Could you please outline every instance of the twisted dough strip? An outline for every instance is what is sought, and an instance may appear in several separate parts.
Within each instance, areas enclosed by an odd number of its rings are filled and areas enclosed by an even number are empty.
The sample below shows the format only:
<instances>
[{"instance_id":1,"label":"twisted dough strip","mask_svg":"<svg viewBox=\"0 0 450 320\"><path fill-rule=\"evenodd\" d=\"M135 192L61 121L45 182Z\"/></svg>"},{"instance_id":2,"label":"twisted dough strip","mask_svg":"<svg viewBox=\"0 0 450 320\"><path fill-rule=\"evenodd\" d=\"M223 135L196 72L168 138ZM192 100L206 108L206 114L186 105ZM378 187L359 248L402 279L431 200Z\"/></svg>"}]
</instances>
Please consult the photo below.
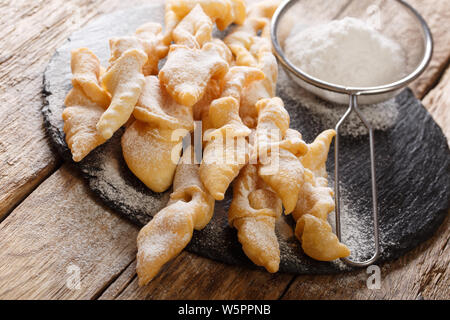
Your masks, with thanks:
<instances>
[{"instance_id":1,"label":"twisted dough strip","mask_svg":"<svg viewBox=\"0 0 450 320\"><path fill-rule=\"evenodd\" d=\"M165 8L165 20L166 34L164 40L167 46L172 40L172 33L181 20L193 10L198 5L200 5L207 16L214 22L215 22L219 30L224 30L232 23L240 24L244 23L246 15L245 0L167 0Z\"/></svg>"},{"instance_id":2,"label":"twisted dough strip","mask_svg":"<svg viewBox=\"0 0 450 320\"><path fill-rule=\"evenodd\" d=\"M80 48L71 51L72 84L74 88L79 87L89 99L104 108L107 108L110 102L110 97L106 90L101 87L99 83L99 79L101 71L100 61L94 53L87 48Z\"/></svg>"},{"instance_id":3,"label":"twisted dough strip","mask_svg":"<svg viewBox=\"0 0 450 320\"><path fill-rule=\"evenodd\" d=\"M143 66L143 76L154 75L158 73L158 62L167 55L169 48L163 43L162 26L158 23L151 22L140 26L133 36L117 37L110 39L109 42L111 52L111 56L109 62L111 66L126 51L132 49L138 49L143 51L147 56L147 60Z\"/></svg>"},{"instance_id":4,"label":"twisted dough strip","mask_svg":"<svg viewBox=\"0 0 450 320\"><path fill-rule=\"evenodd\" d=\"M275 223L277 218L281 215L282 209L281 201L273 191L259 177L257 173L257 166L252 164L247 164L241 171L233 184L233 199L229 211L229 224L238 230L238 238L246 255L257 265L265 267L267 271L273 273L278 271L280 260L280 253L278 241L275 232Z\"/></svg>"},{"instance_id":5,"label":"twisted dough strip","mask_svg":"<svg viewBox=\"0 0 450 320\"><path fill-rule=\"evenodd\" d=\"M239 107L240 93L243 87L252 81L262 79L265 75L259 70L254 68L242 67L232 67L224 79L224 86L221 98L214 100L211 104L208 114L208 122L214 128L205 134L205 138L207 142L203 152L203 158L200 168L200 176L205 186L212 196L217 200L222 200L227 189L232 180L238 175L239 171L248 161L248 144L245 138L251 133L250 129L245 126L239 116Z\"/></svg>"},{"instance_id":6,"label":"twisted dough strip","mask_svg":"<svg viewBox=\"0 0 450 320\"><path fill-rule=\"evenodd\" d=\"M191 48L201 48L204 43L211 41L212 37L213 22L211 20L198 3L191 12L187 15L183 19L176 27L173 32L174 43L184 45Z\"/></svg>"},{"instance_id":7,"label":"twisted dough strip","mask_svg":"<svg viewBox=\"0 0 450 320\"><path fill-rule=\"evenodd\" d=\"M65 108L62 114L62 117L64 121L64 126L63 128L67 144L71 151L73 160L77 162L81 160L94 149L106 141L98 132L96 129L96 124L104 110L102 106L90 100L79 87L75 87L70 90L65 100Z\"/></svg>"},{"instance_id":8,"label":"twisted dough strip","mask_svg":"<svg viewBox=\"0 0 450 320\"><path fill-rule=\"evenodd\" d=\"M159 73L159 79L171 96L180 104L187 106L192 106L198 102L203 96L211 79L222 79L228 71L229 66L228 62L231 58L231 54L226 46L220 41L215 41L206 43L201 49L192 48L182 45L172 45L166 63Z\"/></svg>"},{"instance_id":9,"label":"twisted dough strip","mask_svg":"<svg viewBox=\"0 0 450 320\"><path fill-rule=\"evenodd\" d=\"M281 2L278 0L269 0L267 1L259 2L249 7L247 18L242 26L237 27L225 38L225 42L236 57L236 64L239 65L257 67L259 63L257 57L259 52L262 51L271 52L270 31L270 20L273 14ZM261 36L257 36L260 32Z\"/></svg>"},{"instance_id":10,"label":"twisted dough strip","mask_svg":"<svg viewBox=\"0 0 450 320\"><path fill-rule=\"evenodd\" d=\"M275 96L277 77L278 79L278 67L276 59L272 53L272 49L269 32L270 20L273 14L281 1L277 0L268 0L251 5L248 12L248 17L243 26L238 27L229 35L225 38L225 42L233 53L236 58L236 64L240 65L257 67L265 73L265 79L254 82L244 89L240 109L240 115L246 125L250 128L255 128L257 121L257 114L255 106L258 101L262 99L271 98ZM261 36L257 36L260 31Z\"/></svg>"},{"instance_id":11,"label":"twisted dough strip","mask_svg":"<svg viewBox=\"0 0 450 320\"><path fill-rule=\"evenodd\" d=\"M112 96L111 103L100 119L97 125L97 129L105 139L109 139L114 133L117 130L128 121L138 100L145 82L144 76L157 73L159 60L165 57L169 48L162 43L162 26L156 23L147 23L138 28L134 36L128 37L114 38L110 40L111 56L110 61L110 65L106 72L102 77L102 85Z\"/></svg>"},{"instance_id":12,"label":"twisted dough strip","mask_svg":"<svg viewBox=\"0 0 450 320\"><path fill-rule=\"evenodd\" d=\"M145 86L133 113L136 119L126 130L121 139L123 156L129 168L147 187L156 192L162 192L169 188L172 182L181 151L181 139L194 128L192 108L180 105L174 101L161 85L156 76L150 76L145 78Z\"/></svg>"},{"instance_id":13,"label":"twisted dough strip","mask_svg":"<svg viewBox=\"0 0 450 320\"><path fill-rule=\"evenodd\" d=\"M180 163L177 168L173 186L174 190L170 197L167 207L158 212L154 217L146 226L142 228L138 235L137 240L138 253L137 254L137 271L140 286L147 284L158 272L162 266L181 252L191 240L194 229L199 230L205 227L212 217L214 209L214 200L206 191L199 178L198 171L198 166L192 163L191 147L184 152Z\"/></svg>"},{"instance_id":14,"label":"twisted dough strip","mask_svg":"<svg viewBox=\"0 0 450 320\"><path fill-rule=\"evenodd\" d=\"M144 76L142 72L142 69L147 60L147 55L141 49L131 49L124 52L110 67L102 77L102 85L107 91L111 93L112 97L111 103L108 108L103 114L97 124L97 129L105 139L109 139L120 127L126 123L131 115L140 95L145 82Z\"/></svg>"},{"instance_id":15,"label":"twisted dough strip","mask_svg":"<svg viewBox=\"0 0 450 320\"><path fill-rule=\"evenodd\" d=\"M253 151L253 157L257 156L260 164L259 175L277 194L281 198L286 214L291 213L295 208L303 181L304 168L298 157L307 153L308 148L300 133L289 128L289 116L280 97L260 100L256 106L258 113L258 124L256 130L256 136L255 147Z\"/></svg>"},{"instance_id":16,"label":"twisted dough strip","mask_svg":"<svg viewBox=\"0 0 450 320\"><path fill-rule=\"evenodd\" d=\"M73 76L72 81L73 87L66 96L65 103L66 107L62 114L66 142L71 151L73 160L77 162L80 161L95 148L106 141L96 130L96 124L109 103L110 98L108 94L99 84L99 78L101 70L100 63L96 55L86 48L81 48L71 51L71 65Z\"/></svg>"},{"instance_id":17,"label":"twisted dough strip","mask_svg":"<svg viewBox=\"0 0 450 320\"><path fill-rule=\"evenodd\" d=\"M297 223L295 231L297 238L301 241L304 252L309 256L317 260L324 261L331 261L340 258L346 257L350 255L350 251L344 244L340 243L327 220L328 214L334 210L335 205L333 197L333 191L328 186L326 167L326 162L330 144L336 133L334 130L327 130L320 134L310 146L307 154L300 158L305 168L305 181L302 187L296 207L292 214Z\"/></svg>"}]
</instances>

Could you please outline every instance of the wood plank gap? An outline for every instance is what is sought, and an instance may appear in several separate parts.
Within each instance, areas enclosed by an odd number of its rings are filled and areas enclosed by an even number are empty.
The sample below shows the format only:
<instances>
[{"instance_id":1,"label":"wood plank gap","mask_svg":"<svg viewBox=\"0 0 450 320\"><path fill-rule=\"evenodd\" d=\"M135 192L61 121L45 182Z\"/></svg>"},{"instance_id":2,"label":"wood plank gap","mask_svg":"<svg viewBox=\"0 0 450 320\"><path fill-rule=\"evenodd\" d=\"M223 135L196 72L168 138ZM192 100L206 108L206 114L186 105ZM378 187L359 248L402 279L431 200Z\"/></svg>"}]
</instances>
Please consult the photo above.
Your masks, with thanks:
<instances>
[{"instance_id":1,"label":"wood plank gap","mask_svg":"<svg viewBox=\"0 0 450 320\"><path fill-rule=\"evenodd\" d=\"M64 162L61 160L57 158L56 162L55 167L52 168L41 177L36 182L32 187L12 204L3 215L0 215L0 226L4 220L24 201L27 199L30 194L31 194L44 182L58 170L60 169Z\"/></svg>"},{"instance_id":2,"label":"wood plank gap","mask_svg":"<svg viewBox=\"0 0 450 320\"><path fill-rule=\"evenodd\" d=\"M286 288L284 290L277 299L277 300L281 300L288 291L290 287L299 276L297 275L293 275L292 278L286 286Z\"/></svg>"},{"instance_id":3,"label":"wood plank gap","mask_svg":"<svg viewBox=\"0 0 450 320\"><path fill-rule=\"evenodd\" d=\"M104 287L99 289L92 297L91 300L98 300L109 287L125 272L136 259L132 259L128 265L127 265L119 272L114 276L106 283L105 283ZM118 291L117 296L122 292L131 281L133 281L134 277L133 276L120 291Z\"/></svg>"}]
</instances>

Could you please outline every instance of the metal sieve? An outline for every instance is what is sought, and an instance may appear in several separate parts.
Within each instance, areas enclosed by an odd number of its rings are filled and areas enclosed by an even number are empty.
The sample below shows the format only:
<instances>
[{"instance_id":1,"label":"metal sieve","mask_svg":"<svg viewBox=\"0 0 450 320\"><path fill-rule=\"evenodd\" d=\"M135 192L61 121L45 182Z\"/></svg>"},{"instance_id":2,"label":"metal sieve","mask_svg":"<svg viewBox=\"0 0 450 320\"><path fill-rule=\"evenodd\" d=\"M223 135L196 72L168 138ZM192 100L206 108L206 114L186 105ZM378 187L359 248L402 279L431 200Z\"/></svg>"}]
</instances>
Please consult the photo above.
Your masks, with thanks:
<instances>
[{"instance_id":1,"label":"metal sieve","mask_svg":"<svg viewBox=\"0 0 450 320\"><path fill-rule=\"evenodd\" d=\"M325 99L333 102L342 103L349 100L349 107L336 125L335 156L335 199L336 233L339 239L342 240L341 222L339 155L339 139L341 126L351 113L355 112L369 132L371 181L373 212L373 224L375 247L375 251L372 257L365 261L355 261L348 258L340 259L350 266L363 267L373 264L378 258L380 253L378 216L379 214L376 179L375 146L372 126L366 119L358 106L358 102L369 104L384 101L393 97L421 74L430 62L433 49L433 43L430 30L426 22L414 8L403 0L377 1L359 0L288 0L279 6L272 19L271 35L274 53L279 61L297 83L307 90ZM359 8L358 18L366 18L370 11L375 11L378 15L377 19L382 20L383 13L387 18L380 31L398 40L405 52L415 52L408 57L407 75L397 81L374 87L349 87L327 82L312 76L303 71L286 57L283 47L284 40L288 33L292 32L294 24L300 24L312 27L316 24L328 22L348 12L350 16L355 15L349 10L353 5ZM332 7L342 4L341 10L331 14ZM392 20L401 21L401 27L393 27ZM409 33L409 42L404 38ZM391 17L395 11L395 20ZM313 14L310 9L317 10ZM310 18L315 16L319 18Z\"/></svg>"}]
</instances>

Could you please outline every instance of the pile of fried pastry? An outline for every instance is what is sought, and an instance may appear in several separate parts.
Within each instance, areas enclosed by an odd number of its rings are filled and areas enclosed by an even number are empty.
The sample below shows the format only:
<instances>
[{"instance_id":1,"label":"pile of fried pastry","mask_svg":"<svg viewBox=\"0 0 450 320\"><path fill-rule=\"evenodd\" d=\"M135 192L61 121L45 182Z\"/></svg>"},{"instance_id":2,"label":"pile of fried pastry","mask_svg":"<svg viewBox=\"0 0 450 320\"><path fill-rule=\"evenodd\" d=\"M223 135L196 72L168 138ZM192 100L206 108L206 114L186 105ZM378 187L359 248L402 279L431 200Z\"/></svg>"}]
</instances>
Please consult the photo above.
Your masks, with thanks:
<instances>
[{"instance_id":1,"label":"pile of fried pastry","mask_svg":"<svg viewBox=\"0 0 450 320\"><path fill-rule=\"evenodd\" d=\"M333 191L328 187L326 162L330 145L335 134L333 130L324 131L310 144L306 144L298 131L289 128L290 119L282 100L275 96L278 68L272 49L269 30L271 18L279 4L280 0L265 0L246 7L244 0L167 0L165 6L165 31L160 24L150 22L139 27L133 35L109 39L111 55L107 69L101 66L98 58L87 47L72 51L71 62L73 87L67 95L63 115L66 140L75 161L80 161L95 148L110 139L117 130L125 126L121 141L123 156L130 170L152 191L161 192L173 187L168 204L138 234L137 270L140 285L146 285L167 262L179 254L191 240L194 231L204 228L212 218L215 201L223 200L226 190L233 183L233 197L228 213L229 224L237 230L237 237L245 253L255 264L275 273L279 269L280 251L274 224L284 211L296 221L295 233L305 253L316 260L330 261L350 255L349 249L338 240L326 218L334 209ZM193 145L182 149L182 140L193 132L201 122L203 156L199 164L194 161ZM223 30L235 24L223 41L212 36L213 27ZM227 162L220 158L223 154L227 154ZM160 61L165 58L165 63L159 69Z\"/></svg>"}]
</instances>

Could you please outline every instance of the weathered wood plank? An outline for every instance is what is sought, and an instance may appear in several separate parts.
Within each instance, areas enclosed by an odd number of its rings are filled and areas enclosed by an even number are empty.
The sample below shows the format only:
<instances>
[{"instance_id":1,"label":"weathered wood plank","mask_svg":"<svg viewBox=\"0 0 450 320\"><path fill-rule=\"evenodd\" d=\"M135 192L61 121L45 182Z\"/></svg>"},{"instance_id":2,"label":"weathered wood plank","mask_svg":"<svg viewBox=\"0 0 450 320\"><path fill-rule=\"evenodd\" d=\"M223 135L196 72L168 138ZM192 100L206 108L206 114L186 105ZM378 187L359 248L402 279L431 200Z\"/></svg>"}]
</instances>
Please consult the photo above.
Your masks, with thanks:
<instances>
[{"instance_id":1,"label":"weathered wood plank","mask_svg":"<svg viewBox=\"0 0 450 320\"><path fill-rule=\"evenodd\" d=\"M414 6L427 22L432 32L434 40L434 51L431 63L425 72L410 86L418 97L421 99L430 91L439 79L444 71L447 67L450 61L450 33L447 31L450 30L450 1L444 0L410 0L407 2Z\"/></svg>"},{"instance_id":2,"label":"weathered wood plank","mask_svg":"<svg viewBox=\"0 0 450 320\"><path fill-rule=\"evenodd\" d=\"M231 266L204 258L188 252L184 252L166 266L158 276L145 287L139 288L134 272L129 272L136 267L134 262L127 271L127 278L132 280L118 296L114 296L115 288L105 291L101 299L113 298L120 299L278 299L284 291L293 276L286 274L270 274L264 271L250 269L238 266ZM120 283L127 282L119 278Z\"/></svg>"},{"instance_id":3,"label":"weathered wood plank","mask_svg":"<svg viewBox=\"0 0 450 320\"><path fill-rule=\"evenodd\" d=\"M73 169L65 165L44 182L9 215L0 226L0 299L90 299L99 295L110 282L122 272L135 257L137 228L120 218L95 199L80 177L74 173ZM75 276L70 267L79 268L81 284L80 290L72 290L66 284Z\"/></svg>"},{"instance_id":4,"label":"weathered wood plank","mask_svg":"<svg viewBox=\"0 0 450 320\"><path fill-rule=\"evenodd\" d=\"M446 222L442 225L434 237L403 257L391 263L387 263L381 266L381 287L378 291L368 289L366 283L368 276L365 269L347 274L320 276L299 276L288 289L282 299L413 299L448 299L450 295L450 280L449 275L450 249L448 242L450 235L450 221L448 217Z\"/></svg>"},{"instance_id":5,"label":"weathered wood plank","mask_svg":"<svg viewBox=\"0 0 450 320\"><path fill-rule=\"evenodd\" d=\"M145 0L119 1L90 1L86 0L68 1L48 0L50 1L0 1L0 8L0 61L0 129L0 219L6 214L56 168L59 163L58 158L48 144L42 123L42 117L40 111L42 104L41 92L42 86L42 74L48 61L55 50L73 31L100 14L115 10L121 7L145 3Z\"/></svg>"},{"instance_id":6,"label":"weathered wood plank","mask_svg":"<svg viewBox=\"0 0 450 320\"><path fill-rule=\"evenodd\" d=\"M434 119L440 126L447 137L450 145L450 68L448 68L442 78L438 85L427 95L423 101L423 104L432 115Z\"/></svg>"}]
</instances>

